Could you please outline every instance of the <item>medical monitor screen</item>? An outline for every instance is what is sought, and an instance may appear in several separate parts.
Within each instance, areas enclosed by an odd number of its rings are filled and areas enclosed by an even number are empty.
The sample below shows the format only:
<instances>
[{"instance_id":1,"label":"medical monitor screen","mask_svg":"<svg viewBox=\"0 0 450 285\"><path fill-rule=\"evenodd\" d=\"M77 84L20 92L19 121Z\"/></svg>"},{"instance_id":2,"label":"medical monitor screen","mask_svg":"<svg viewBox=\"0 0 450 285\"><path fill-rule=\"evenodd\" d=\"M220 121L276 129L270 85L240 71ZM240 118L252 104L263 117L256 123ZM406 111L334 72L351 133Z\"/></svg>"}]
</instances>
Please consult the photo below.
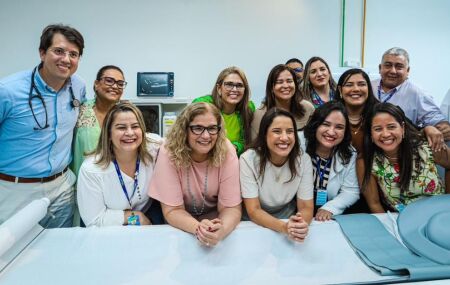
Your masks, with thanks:
<instances>
[{"instance_id":1,"label":"medical monitor screen","mask_svg":"<svg viewBox=\"0 0 450 285\"><path fill-rule=\"evenodd\" d=\"M137 75L137 96L158 97L172 97L174 93L174 72L139 72Z\"/></svg>"}]
</instances>

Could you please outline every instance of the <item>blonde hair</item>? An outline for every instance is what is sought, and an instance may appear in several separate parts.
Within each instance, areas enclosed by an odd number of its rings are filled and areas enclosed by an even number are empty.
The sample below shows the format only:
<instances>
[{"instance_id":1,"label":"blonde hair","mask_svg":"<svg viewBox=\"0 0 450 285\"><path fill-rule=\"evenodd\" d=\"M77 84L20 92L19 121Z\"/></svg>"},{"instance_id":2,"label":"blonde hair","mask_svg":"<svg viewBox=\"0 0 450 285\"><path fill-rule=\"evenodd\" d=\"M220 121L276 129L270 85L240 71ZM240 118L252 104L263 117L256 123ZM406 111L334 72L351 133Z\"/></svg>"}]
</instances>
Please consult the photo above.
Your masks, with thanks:
<instances>
[{"instance_id":1,"label":"blonde hair","mask_svg":"<svg viewBox=\"0 0 450 285\"><path fill-rule=\"evenodd\" d=\"M175 123L170 130L167 136L165 146L169 153L171 159L177 168L188 167L192 162L191 154L192 150L188 143L188 138L189 126L196 116L205 114L209 112L216 118L218 124L221 128L217 135L217 140L212 150L210 151L208 160L210 164L216 167L219 167L225 159L228 149L227 144L227 140L223 126L223 121L219 110L214 105L202 102L193 103L184 108L183 110L177 118Z\"/></svg>"},{"instance_id":2,"label":"blonde hair","mask_svg":"<svg viewBox=\"0 0 450 285\"><path fill-rule=\"evenodd\" d=\"M243 70L235 66L231 66L222 70L218 76L215 84L211 92L213 100L214 105L220 109L218 110L223 110L223 101L217 89L223 84L226 77L231 74L237 74L241 79L245 88L242 100L236 105L235 111L238 111L242 119L241 120L242 135L246 145L250 144L251 138L251 124L253 117L253 111L249 107L250 95L251 93L247 78Z\"/></svg>"},{"instance_id":3,"label":"blonde hair","mask_svg":"<svg viewBox=\"0 0 450 285\"><path fill-rule=\"evenodd\" d=\"M152 157L148 151L147 147L147 143L154 142L145 136L146 129L143 117L141 112L136 106L131 103L127 101L123 101L116 104L109 110L104 119L99 140L95 153L97 159L96 163L106 168L115 158L111 136L111 131L113 123L115 119L119 113L127 112L131 112L135 115L142 133L142 142L138 149L138 154L142 162L147 165L153 161Z\"/></svg>"}]
</instances>

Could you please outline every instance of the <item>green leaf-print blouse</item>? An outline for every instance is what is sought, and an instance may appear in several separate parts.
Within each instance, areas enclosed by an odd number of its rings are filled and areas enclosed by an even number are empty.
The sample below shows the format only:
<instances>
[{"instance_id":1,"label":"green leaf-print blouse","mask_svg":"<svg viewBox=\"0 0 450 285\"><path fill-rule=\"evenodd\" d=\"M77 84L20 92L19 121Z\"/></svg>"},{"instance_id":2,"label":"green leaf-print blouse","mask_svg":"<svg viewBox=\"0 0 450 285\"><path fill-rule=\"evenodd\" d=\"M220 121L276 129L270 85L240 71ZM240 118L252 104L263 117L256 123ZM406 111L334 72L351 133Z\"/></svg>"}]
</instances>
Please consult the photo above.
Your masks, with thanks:
<instances>
[{"instance_id":1,"label":"green leaf-print blouse","mask_svg":"<svg viewBox=\"0 0 450 285\"><path fill-rule=\"evenodd\" d=\"M396 211L395 205L402 204L406 205L424 196L438 195L444 193L444 188L437 171L431 150L428 145L422 144L418 149L418 156L415 157L413 163L413 171L408 191L400 195L400 172L399 165L390 163L384 155L380 154L375 154L372 170L372 174L376 177L379 188L381 191L381 198L386 205L394 211Z\"/></svg>"}]
</instances>

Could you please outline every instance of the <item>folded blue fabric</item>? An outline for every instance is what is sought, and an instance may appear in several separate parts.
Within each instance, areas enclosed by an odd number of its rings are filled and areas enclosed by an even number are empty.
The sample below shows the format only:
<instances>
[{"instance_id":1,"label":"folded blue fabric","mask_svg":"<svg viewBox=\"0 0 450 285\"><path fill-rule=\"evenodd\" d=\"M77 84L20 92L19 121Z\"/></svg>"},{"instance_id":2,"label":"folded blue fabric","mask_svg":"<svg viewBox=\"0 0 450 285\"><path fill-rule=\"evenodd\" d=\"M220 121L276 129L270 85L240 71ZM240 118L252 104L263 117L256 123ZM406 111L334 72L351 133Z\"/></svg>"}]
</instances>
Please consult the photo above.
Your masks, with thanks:
<instances>
[{"instance_id":1,"label":"folded blue fabric","mask_svg":"<svg viewBox=\"0 0 450 285\"><path fill-rule=\"evenodd\" d=\"M423 198L408 205L399 215L397 221L399 233L405 245L412 251L417 254L440 264L446 265L450 265L450 195L446 194Z\"/></svg>"},{"instance_id":2,"label":"folded blue fabric","mask_svg":"<svg viewBox=\"0 0 450 285\"><path fill-rule=\"evenodd\" d=\"M367 214L354 214L352 215L340 215L335 217L347 239L356 252L367 265L384 276L397 275L410 276L407 280L416 281L443 279L450 278L450 266L439 264L428 259L415 254L401 244L395 237L390 234L382 224L375 216Z\"/></svg>"}]
</instances>

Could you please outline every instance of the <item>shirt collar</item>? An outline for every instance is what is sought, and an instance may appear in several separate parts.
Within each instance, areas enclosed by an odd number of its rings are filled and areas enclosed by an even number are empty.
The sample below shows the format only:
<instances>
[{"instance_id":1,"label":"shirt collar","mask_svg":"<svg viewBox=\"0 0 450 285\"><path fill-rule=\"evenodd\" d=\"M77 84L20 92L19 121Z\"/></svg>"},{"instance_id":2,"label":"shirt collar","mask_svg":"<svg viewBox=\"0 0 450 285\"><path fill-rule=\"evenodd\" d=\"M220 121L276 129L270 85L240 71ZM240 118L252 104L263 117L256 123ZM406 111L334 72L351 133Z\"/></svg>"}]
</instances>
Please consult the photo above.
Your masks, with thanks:
<instances>
[{"instance_id":1,"label":"shirt collar","mask_svg":"<svg viewBox=\"0 0 450 285\"><path fill-rule=\"evenodd\" d=\"M41 68L41 64L36 67L35 78L35 83L37 87L43 90L45 90L52 93L57 93L56 90L47 84L41 76L39 70ZM69 77L63 86L60 91L65 90L66 90L72 86L71 79L71 77Z\"/></svg>"},{"instance_id":2,"label":"shirt collar","mask_svg":"<svg viewBox=\"0 0 450 285\"><path fill-rule=\"evenodd\" d=\"M388 94L395 91L396 92L400 90L405 84L406 86L406 82L410 79L408 77L406 80L399 85L391 89L386 92L383 90L382 85L382 81L380 78L380 89L382 94Z\"/></svg>"}]
</instances>

